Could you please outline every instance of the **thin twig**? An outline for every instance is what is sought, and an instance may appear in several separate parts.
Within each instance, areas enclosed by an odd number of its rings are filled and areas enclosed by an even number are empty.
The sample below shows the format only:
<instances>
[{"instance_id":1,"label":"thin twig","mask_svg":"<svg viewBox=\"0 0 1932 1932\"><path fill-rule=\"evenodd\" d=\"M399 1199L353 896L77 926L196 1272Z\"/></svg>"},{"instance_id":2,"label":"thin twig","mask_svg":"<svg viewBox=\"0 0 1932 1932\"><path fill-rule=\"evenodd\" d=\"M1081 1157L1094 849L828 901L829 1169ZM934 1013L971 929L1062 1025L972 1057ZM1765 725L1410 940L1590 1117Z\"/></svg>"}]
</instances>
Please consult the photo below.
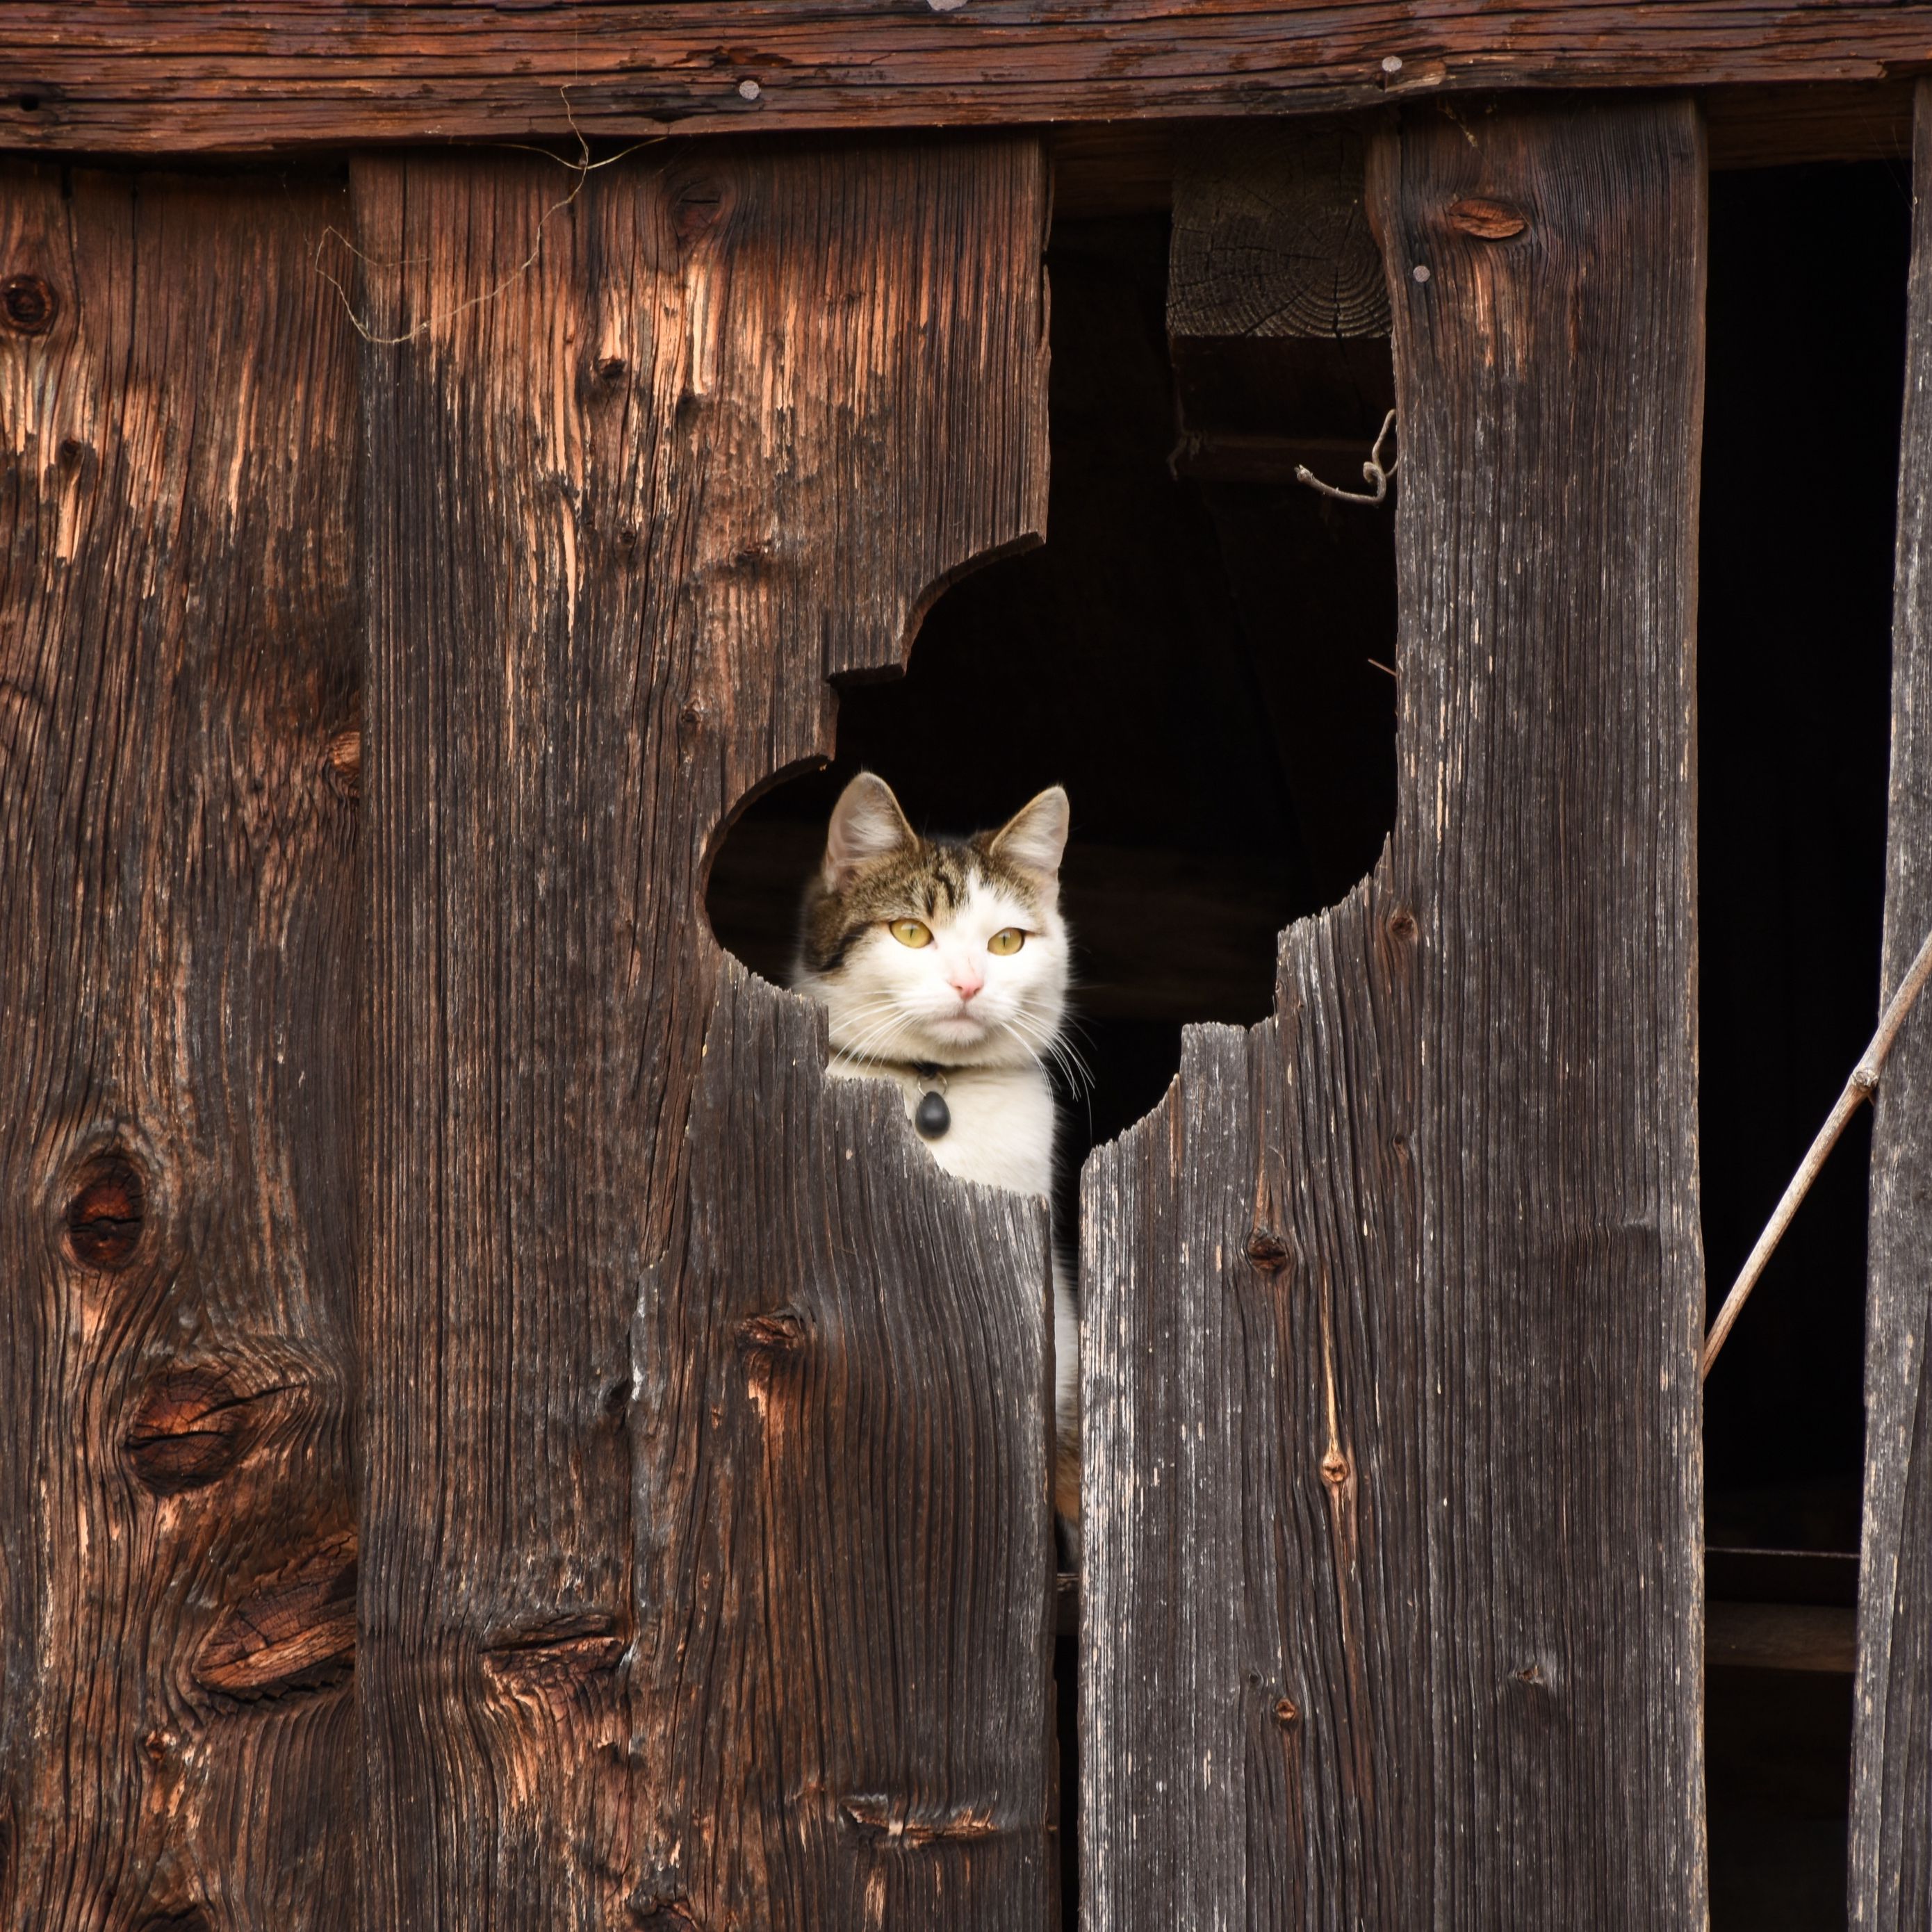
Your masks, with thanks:
<instances>
[{"instance_id":1,"label":"thin twig","mask_svg":"<svg viewBox=\"0 0 1932 1932\"><path fill-rule=\"evenodd\" d=\"M1396 469L1400 457L1384 466L1382 460L1382 448L1396 422L1396 412L1391 410L1386 416L1372 448L1369 460L1363 464L1363 478L1372 485L1369 493L1346 490L1322 481L1304 465L1298 465L1294 475L1299 482L1337 501L1372 505L1382 502L1386 496L1389 478Z\"/></svg>"},{"instance_id":2,"label":"thin twig","mask_svg":"<svg viewBox=\"0 0 1932 1932\"><path fill-rule=\"evenodd\" d=\"M426 256L384 264L375 262L332 224L325 228L317 241L312 260L312 271L337 292L351 325L373 346L398 346L426 334L470 310L490 302L530 272L540 257L546 226L552 215L570 208L579 197L590 173L611 166L644 147L656 145L665 137L650 136L602 160L592 161L589 142L576 123L565 88L560 87L566 116L580 148L580 158L573 163L546 148L526 143L492 143L488 146L507 151L532 153L556 162L575 177L568 194L546 208L538 217L530 254L491 287L446 310L428 316L400 335L377 336L357 313L346 289L322 263L322 251L331 239L340 243L352 257L368 267L388 268L418 265Z\"/></svg>"},{"instance_id":3,"label":"thin twig","mask_svg":"<svg viewBox=\"0 0 1932 1932\"><path fill-rule=\"evenodd\" d=\"M1700 1374L1706 1378L1760 1275L1844 1128L1860 1106L1871 1099L1879 1086L1881 1072L1902 1025L1932 970L1932 932L1929 932L1884 1012L1876 1030L1826 1121L1814 1139L1722 1306L1706 1337Z\"/></svg>"}]
</instances>

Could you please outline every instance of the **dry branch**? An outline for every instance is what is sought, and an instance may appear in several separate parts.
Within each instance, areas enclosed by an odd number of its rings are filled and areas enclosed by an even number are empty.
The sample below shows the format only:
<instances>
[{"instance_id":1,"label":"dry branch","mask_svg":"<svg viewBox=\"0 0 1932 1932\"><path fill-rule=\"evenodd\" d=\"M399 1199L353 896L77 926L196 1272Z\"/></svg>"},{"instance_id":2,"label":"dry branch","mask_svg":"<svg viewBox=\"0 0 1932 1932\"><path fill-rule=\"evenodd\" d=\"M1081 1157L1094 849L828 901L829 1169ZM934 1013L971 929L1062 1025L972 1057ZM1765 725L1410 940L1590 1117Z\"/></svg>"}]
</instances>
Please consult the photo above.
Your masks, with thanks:
<instances>
[{"instance_id":1,"label":"dry branch","mask_svg":"<svg viewBox=\"0 0 1932 1932\"><path fill-rule=\"evenodd\" d=\"M1761 1274L1843 1131L1857 1109L1875 1094L1883 1066L1900 1029L1928 976L1932 975L1932 932L1929 932L1882 1017L1879 1026L1827 1119L1815 1138L1736 1281L1708 1334L1701 1361L1700 1376L1706 1377Z\"/></svg>"}]
</instances>

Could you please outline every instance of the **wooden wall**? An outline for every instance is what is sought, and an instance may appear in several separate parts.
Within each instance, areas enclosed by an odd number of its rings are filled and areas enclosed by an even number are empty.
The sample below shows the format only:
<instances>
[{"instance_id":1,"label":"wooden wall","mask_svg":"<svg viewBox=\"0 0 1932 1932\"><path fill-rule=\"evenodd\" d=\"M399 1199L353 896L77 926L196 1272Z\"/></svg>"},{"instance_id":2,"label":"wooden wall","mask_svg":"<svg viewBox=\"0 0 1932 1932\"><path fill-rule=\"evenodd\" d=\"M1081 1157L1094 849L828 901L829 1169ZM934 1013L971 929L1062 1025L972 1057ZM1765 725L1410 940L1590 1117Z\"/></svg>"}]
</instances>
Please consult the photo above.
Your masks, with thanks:
<instances>
[{"instance_id":1,"label":"wooden wall","mask_svg":"<svg viewBox=\"0 0 1932 1932\"><path fill-rule=\"evenodd\" d=\"M943 1181L896 1111L862 1088L825 1088L818 1024L720 954L700 914L703 870L729 812L775 774L831 749L832 673L898 664L926 602L973 560L1038 536L1044 500L1043 164L1034 142L999 140L770 154L644 153L587 173L541 156L446 155L358 161L349 184L10 171L0 202L0 1918L42 1927L874 1925L1039 1926L1052 1893L1047 1263L1042 1210Z\"/></svg>"},{"instance_id":2,"label":"wooden wall","mask_svg":"<svg viewBox=\"0 0 1932 1932\"><path fill-rule=\"evenodd\" d=\"M7 164L0 230L0 1920L54 1928L1041 1927L1054 1912L1045 1216L937 1174L890 1100L824 1084L817 1022L719 952L700 913L705 869L733 811L832 745L832 676L892 667L944 584L1043 524L1046 174L1035 141L1010 138L634 152L590 171L537 154L396 152L326 173L178 176ZM1624 101L1419 110L1376 138L1368 197L1388 268L1402 429L1400 813L1374 877L1283 941L1272 1019L1194 1032L1168 1101L1089 1167L1084 1192L1089 1510L1082 1709L1089 1927L1686 1926L1702 1923L1691 638L1703 275L1702 132L1684 100ZM1859 1925L1918 1924L1928 1909L1922 1055L1909 1037L1886 1076L1874 1155L1869 1448L1852 1900ZM1920 209L1903 488L1888 974L1924 930L1926 220Z\"/></svg>"}]
</instances>

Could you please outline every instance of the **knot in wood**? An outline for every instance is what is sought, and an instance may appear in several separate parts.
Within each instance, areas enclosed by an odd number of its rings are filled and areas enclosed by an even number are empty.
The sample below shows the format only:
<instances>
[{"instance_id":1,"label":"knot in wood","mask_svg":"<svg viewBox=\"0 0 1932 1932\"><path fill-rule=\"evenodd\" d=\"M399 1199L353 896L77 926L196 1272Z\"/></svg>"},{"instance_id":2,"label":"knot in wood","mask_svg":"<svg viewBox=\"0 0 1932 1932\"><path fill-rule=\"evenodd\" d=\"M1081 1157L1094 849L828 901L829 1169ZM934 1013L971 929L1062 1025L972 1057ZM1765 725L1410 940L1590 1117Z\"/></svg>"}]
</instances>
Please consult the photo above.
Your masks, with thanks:
<instances>
[{"instance_id":1,"label":"knot in wood","mask_svg":"<svg viewBox=\"0 0 1932 1932\"><path fill-rule=\"evenodd\" d=\"M1486 240L1503 240L1522 234L1528 226L1526 217L1504 202L1484 197L1464 197L1450 204L1446 212L1450 226L1464 233Z\"/></svg>"},{"instance_id":2,"label":"knot in wood","mask_svg":"<svg viewBox=\"0 0 1932 1932\"><path fill-rule=\"evenodd\" d=\"M750 1358L789 1354L803 1347L806 1339L806 1326L802 1316L794 1310L784 1308L748 1316L740 1322L736 1330L740 1351Z\"/></svg>"},{"instance_id":3,"label":"knot in wood","mask_svg":"<svg viewBox=\"0 0 1932 1932\"><path fill-rule=\"evenodd\" d=\"M1399 908L1390 915L1387 922L1386 928L1390 938L1398 944L1406 944L1414 942L1419 932L1418 923L1413 913L1406 908Z\"/></svg>"},{"instance_id":4,"label":"knot in wood","mask_svg":"<svg viewBox=\"0 0 1932 1932\"><path fill-rule=\"evenodd\" d=\"M354 797L359 794L362 759L362 739L359 728L352 727L335 733L328 741L325 751L325 766L332 782L346 796Z\"/></svg>"},{"instance_id":5,"label":"knot in wood","mask_svg":"<svg viewBox=\"0 0 1932 1932\"><path fill-rule=\"evenodd\" d=\"M1271 1228L1259 1227L1252 1231L1246 1247L1247 1257L1255 1268L1266 1273L1276 1273L1286 1267L1292 1259L1292 1246L1282 1235Z\"/></svg>"},{"instance_id":6,"label":"knot in wood","mask_svg":"<svg viewBox=\"0 0 1932 1932\"><path fill-rule=\"evenodd\" d=\"M614 382L622 378L628 372L628 363L623 357L609 356L598 359L594 364L595 374L602 380Z\"/></svg>"},{"instance_id":7,"label":"knot in wood","mask_svg":"<svg viewBox=\"0 0 1932 1932\"><path fill-rule=\"evenodd\" d=\"M671 201L671 218L674 231L680 242L688 243L698 238L716 224L726 209L728 196L722 183L708 178L691 181L678 190Z\"/></svg>"},{"instance_id":8,"label":"knot in wood","mask_svg":"<svg viewBox=\"0 0 1932 1932\"><path fill-rule=\"evenodd\" d=\"M31 274L16 274L0 283L0 314L9 329L21 335L35 336L45 333L52 325L58 310L58 300L52 286L41 278Z\"/></svg>"},{"instance_id":9,"label":"knot in wood","mask_svg":"<svg viewBox=\"0 0 1932 1932\"><path fill-rule=\"evenodd\" d=\"M1285 1728L1292 1728L1300 1722L1300 1714L1298 1706L1292 1699L1284 1696L1278 1700L1274 1706L1274 1714L1278 1722Z\"/></svg>"},{"instance_id":10,"label":"knot in wood","mask_svg":"<svg viewBox=\"0 0 1932 1932\"><path fill-rule=\"evenodd\" d=\"M622 1663L628 1643L611 1616L591 1612L551 1617L506 1633L484 1646L481 1660L487 1678L502 1691L557 1702L571 1698L604 1674L616 1671Z\"/></svg>"},{"instance_id":11,"label":"knot in wood","mask_svg":"<svg viewBox=\"0 0 1932 1932\"><path fill-rule=\"evenodd\" d=\"M626 1907L634 1924L643 1932L702 1932L700 1922L692 1911L684 1895L633 1897Z\"/></svg>"},{"instance_id":12,"label":"knot in wood","mask_svg":"<svg viewBox=\"0 0 1932 1932\"><path fill-rule=\"evenodd\" d=\"M224 1475L241 1456L253 1432L250 1405L257 1399L237 1394L220 1370L208 1365L172 1370L152 1383L143 1394L122 1442L123 1458L137 1480L157 1495L167 1495L206 1485Z\"/></svg>"},{"instance_id":13,"label":"knot in wood","mask_svg":"<svg viewBox=\"0 0 1932 1932\"><path fill-rule=\"evenodd\" d=\"M1352 1474L1352 1467L1348 1456L1339 1450L1330 1450L1322 1460L1319 1468L1322 1480L1333 1488L1339 1488L1347 1483Z\"/></svg>"},{"instance_id":14,"label":"knot in wood","mask_svg":"<svg viewBox=\"0 0 1932 1932\"><path fill-rule=\"evenodd\" d=\"M134 1259L146 1224L146 1186L130 1157L117 1149L91 1156L74 1179L65 1213L66 1244L70 1256L80 1267L108 1273L125 1268Z\"/></svg>"},{"instance_id":15,"label":"knot in wood","mask_svg":"<svg viewBox=\"0 0 1932 1932\"><path fill-rule=\"evenodd\" d=\"M340 1532L257 1579L218 1620L196 1654L191 1674L200 1686L242 1700L322 1688L344 1678L352 1668L356 1635L357 1545L353 1530Z\"/></svg>"}]
</instances>

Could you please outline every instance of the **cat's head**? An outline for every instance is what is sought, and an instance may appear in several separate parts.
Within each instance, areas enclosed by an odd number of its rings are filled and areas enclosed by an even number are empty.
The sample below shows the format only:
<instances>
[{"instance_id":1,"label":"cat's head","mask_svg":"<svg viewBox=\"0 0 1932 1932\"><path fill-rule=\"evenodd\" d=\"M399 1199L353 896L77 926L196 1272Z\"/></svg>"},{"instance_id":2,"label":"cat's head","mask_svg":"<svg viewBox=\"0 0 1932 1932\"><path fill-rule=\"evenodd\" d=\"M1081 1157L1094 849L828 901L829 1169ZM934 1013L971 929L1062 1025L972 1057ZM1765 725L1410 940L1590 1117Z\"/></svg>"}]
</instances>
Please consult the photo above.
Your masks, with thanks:
<instances>
[{"instance_id":1,"label":"cat's head","mask_svg":"<svg viewBox=\"0 0 1932 1932\"><path fill-rule=\"evenodd\" d=\"M806 893L796 986L827 1007L832 1046L856 1057L892 1062L950 1065L1021 1065L1047 1059L1063 1020L1069 976L1068 934L1058 910L1058 872L1068 828L1069 800L1058 786L1040 794L1002 827L961 842L923 838L913 831L890 787L874 775L862 772L845 788L832 814L823 864Z\"/></svg>"}]
</instances>

